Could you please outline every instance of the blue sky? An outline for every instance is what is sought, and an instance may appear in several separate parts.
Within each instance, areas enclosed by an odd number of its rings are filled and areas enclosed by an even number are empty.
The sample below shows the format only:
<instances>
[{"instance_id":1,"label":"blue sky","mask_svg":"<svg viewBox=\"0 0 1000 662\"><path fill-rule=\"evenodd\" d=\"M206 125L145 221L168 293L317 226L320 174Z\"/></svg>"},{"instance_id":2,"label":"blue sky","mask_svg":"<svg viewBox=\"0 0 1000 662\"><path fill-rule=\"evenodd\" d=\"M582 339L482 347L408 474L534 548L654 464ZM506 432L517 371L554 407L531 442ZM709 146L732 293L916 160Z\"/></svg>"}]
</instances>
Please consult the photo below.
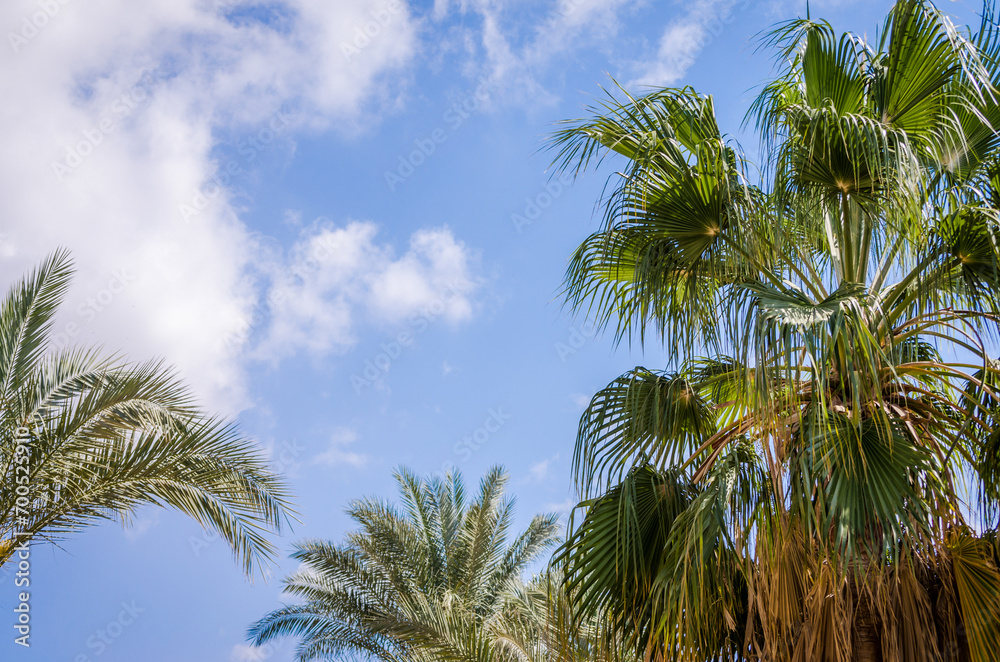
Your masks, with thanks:
<instances>
[{"instance_id":1,"label":"blue sky","mask_svg":"<svg viewBox=\"0 0 1000 662\"><path fill-rule=\"evenodd\" d=\"M720 126L753 153L757 139L739 128L754 91L771 69L770 53L754 53L753 35L777 21L804 13L804 4L783 0L694 0L690 2L473 0L406 3L402 0L6 0L0 8L3 158L0 162L0 277L8 283L60 244L72 250L79 268L75 285L56 326L58 343L99 344L137 360L162 355L175 364L209 409L233 415L290 478L302 522L276 540L284 556L293 540L309 537L339 539L349 525L342 508L354 497L393 494L392 468L404 464L423 474L457 466L472 483L492 464L506 465L522 524L538 511L567 511L573 500L569 470L577 419L591 394L633 366L663 367L669 349L616 346L561 308L558 292L568 256L599 223L594 208L611 167L573 182L549 179L549 156L538 152L557 120L577 117L613 76L634 91L645 85L690 85L715 97ZM291 644L253 653L243 645L246 626L280 604L280 578L295 566L283 557L268 580L246 580L225 545L174 513L146 508L127 529L111 524L89 530L58 547L36 547L32 555L32 648L14 646L12 628L0 640L0 658L43 662L231 662L291 660ZM830 0L811 3L811 12L843 28L872 33L890 3ZM0 578L0 623L11 623L16 590L9 572ZM977 5L958 2L941 6L968 21Z\"/></svg>"}]
</instances>

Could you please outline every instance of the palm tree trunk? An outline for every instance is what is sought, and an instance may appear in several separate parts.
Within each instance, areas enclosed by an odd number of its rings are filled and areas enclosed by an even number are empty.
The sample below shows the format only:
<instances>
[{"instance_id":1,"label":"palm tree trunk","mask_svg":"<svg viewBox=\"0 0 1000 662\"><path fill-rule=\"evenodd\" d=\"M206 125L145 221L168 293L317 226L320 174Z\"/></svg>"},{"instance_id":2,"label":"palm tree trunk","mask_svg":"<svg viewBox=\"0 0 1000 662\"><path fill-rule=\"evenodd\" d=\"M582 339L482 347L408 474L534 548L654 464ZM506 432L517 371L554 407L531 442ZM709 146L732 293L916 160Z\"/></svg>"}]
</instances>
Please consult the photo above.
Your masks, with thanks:
<instances>
[{"instance_id":1,"label":"palm tree trunk","mask_svg":"<svg viewBox=\"0 0 1000 662\"><path fill-rule=\"evenodd\" d=\"M859 596L854 623L852 662L882 662L881 638L867 598Z\"/></svg>"}]
</instances>

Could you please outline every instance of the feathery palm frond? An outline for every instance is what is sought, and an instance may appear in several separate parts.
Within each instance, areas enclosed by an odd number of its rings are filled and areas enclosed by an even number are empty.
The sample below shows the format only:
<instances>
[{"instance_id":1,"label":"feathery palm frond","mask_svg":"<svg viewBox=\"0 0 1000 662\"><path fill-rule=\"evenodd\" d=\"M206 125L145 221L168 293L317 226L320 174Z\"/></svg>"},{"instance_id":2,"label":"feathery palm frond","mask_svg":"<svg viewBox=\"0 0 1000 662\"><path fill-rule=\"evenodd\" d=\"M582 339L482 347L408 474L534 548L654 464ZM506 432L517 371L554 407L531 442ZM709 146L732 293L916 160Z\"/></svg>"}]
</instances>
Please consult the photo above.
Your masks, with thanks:
<instances>
[{"instance_id":1,"label":"feathery palm frond","mask_svg":"<svg viewBox=\"0 0 1000 662\"><path fill-rule=\"evenodd\" d=\"M152 503L177 509L218 533L229 543L248 576L273 557L274 549L266 534L281 527L291 513L288 490L281 479L272 472L252 441L231 424L205 415L171 369L158 360L135 365L82 348L48 352L52 320L73 272L68 252L56 251L30 275L12 287L0 307L0 461L5 478L0 487L0 565L9 559L15 540L60 540L88 525L108 519L126 522L139 506Z\"/></svg>"}]
</instances>

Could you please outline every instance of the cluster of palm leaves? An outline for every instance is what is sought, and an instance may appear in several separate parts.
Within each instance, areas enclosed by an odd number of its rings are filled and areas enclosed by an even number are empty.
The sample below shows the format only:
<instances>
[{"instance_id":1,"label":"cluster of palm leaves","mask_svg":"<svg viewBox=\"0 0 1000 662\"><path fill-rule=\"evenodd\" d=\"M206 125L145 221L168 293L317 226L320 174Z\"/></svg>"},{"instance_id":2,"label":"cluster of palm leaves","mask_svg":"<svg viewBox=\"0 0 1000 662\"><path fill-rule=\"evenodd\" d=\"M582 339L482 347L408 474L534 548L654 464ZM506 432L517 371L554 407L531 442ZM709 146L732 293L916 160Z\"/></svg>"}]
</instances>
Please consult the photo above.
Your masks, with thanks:
<instances>
[{"instance_id":1,"label":"cluster of palm leaves","mask_svg":"<svg viewBox=\"0 0 1000 662\"><path fill-rule=\"evenodd\" d=\"M297 659L338 659L349 656L395 662L403 660L463 660L469 662L507 661L536 662L551 659L552 652L577 645L559 636L554 627L550 582L541 577L528 586L521 582L522 573L556 541L558 518L554 515L536 515L526 529L510 539L514 501L503 497L507 474L495 467L483 477L478 493L470 502L460 473L423 481L406 470L396 473L402 508L372 497L352 503L346 511L359 526L340 546L319 540L299 543L292 557L301 563L300 569L285 580L287 594L301 600L268 614L250 629L250 638L258 645L285 635L299 637Z\"/></svg>"},{"instance_id":2,"label":"cluster of palm leaves","mask_svg":"<svg viewBox=\"0 0 1000 662\"><path fill-rule=\"evenodd\" d=\"M12 287L0 304L0 563L8 562L16 546L26 542L56 542L91 524L108 519L127 523L138 507L148 503L170 507L189 516L227 540L248 575L274 557L274 548L266 533L279 529L290 513L288 490L254 445L231 424L204 414L171 369L158 361L134 365L89 349L58 349L51 346L53 319L72 278L72 264L66 251L56 251L30 275Z\"/></svg>"},{"instance_id":3,"label":"cluster of palm leaves","mask_svg":"<svg viewBox=\"0 0 1000 662\"><path fill-rule=\"evenodd\" d=\"M960 28L928 1L901 0L871 41L810 18L781 24L763 42L777 53L775 78L763 87L747 118L761 137L762 162L755 169L737 144L720 132L711 98L689 89L661 89L639 98L609 99L588 119L569 122L552 140L560 169L579 173L608 156L625 157L604 201L605 221L574 253L567 278L567 300L623 340L657 340L676 353L665 371L635 368L595 395L580 422L574 462L576 483L588 499L558 557L579 619L598 617L625 652L654 660L1000 660L1000 555L996 543L1000 512L1000 364L993 358L1000 322L1000 35L989 5L978 30Z\"/></svg>"}]
</instances>

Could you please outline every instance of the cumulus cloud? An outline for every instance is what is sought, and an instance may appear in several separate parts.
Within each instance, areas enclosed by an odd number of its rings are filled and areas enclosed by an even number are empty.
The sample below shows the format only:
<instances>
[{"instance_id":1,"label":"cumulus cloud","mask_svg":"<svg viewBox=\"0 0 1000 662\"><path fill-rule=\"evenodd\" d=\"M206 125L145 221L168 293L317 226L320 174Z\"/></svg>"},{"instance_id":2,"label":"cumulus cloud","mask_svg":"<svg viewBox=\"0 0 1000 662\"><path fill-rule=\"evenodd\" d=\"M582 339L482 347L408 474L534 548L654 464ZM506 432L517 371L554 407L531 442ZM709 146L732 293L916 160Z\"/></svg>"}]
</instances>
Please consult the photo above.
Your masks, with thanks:
<instances>
[{"instance_id":1,"label":"cumulus cloud","mask_svg":"<svg viewBox=\"0 0 1000 662\"><path fill-rule=\"evenodd\" d=\"M226 189L210 184L219 167L212 155L223 134L267 129L281 109L294 118L281 139L288 142L300 128L349 127L377 113L359 111L391 100L395 92L384 83L385 74L402 68L417 48L415 23L402 2L387 14L384 0L217 0L102 0L40 3L35 0L9 0L0 5L0 23L8 37L0 52L0 85L9 101L0 110L0 129L6 157L0 162L0 213L5 225L0 243L0 279L8 283L60 244L74 253L79 274L57 327L62 343L99 343L138 359L160 354L173 362L209 406L233 413L246 404L241 363L223 345L250 320L261 293L248 270L260 246L239 217ZM178 210L194 201L198 215L185 217ZM378 20L366 42L357 35Z\"/></svg>"},{"instance_id":2,"label":"cumulus cloud","mask_svg":"<svg viewBox=\"0 0 1000 662\"><path fill-rule=\"evenodd\" d=\"M377 241L378 226L372 222L352 221L341 227L318 223L303 232L286 259L272 274L273 285L268 296L269 320L253 355L257 359L274 363L300 352L316 356L346 351L357 342L357 330L361 324L396 324L430 306L441 307L434 312L452 323L470 319L473 311L472 296L479 285L474 272L475 254L454 236L448 227L417 230L411 237L407 251L398 256L392 246Z\"/></svg>"},{"instance_id":3,"label":"cumulus cloud","mask_svg":"<svg viewBox=\"0 0 1000 662\"><path fill-rule=\"evenodd\" d=\"M499 2L437 2L426 20L411 13L406 2L389 0L90 0L83 2L8 0L0 5L6 43L0 46L0 86L12 101L0 107L0 131L6 154L0 165L0 281L11 282L59 245L72 250L79 274L55 329L58 344L101 344L137 360L159 355L168 359L211 409L234 414L246 406L245 371L247 359L277 360L298 352L317 354L343 351L355 343L360 323L392 324L444 300L442 317L456 323L471 317L476 286L470 251L446 228L418 230L401 250L377 238L374 223L308 231L287 251L249 230L229 184L234 176L218 158L220 144L247 135L292 155L296 136L307 130L356 131L399 104L409 66L424 50L419 31L443 26L449 14L479 12L484 21L469 38L484 55L485 68L515 79L555 58L562 43L580 47L579 36L614 32L616 11L635 0L553 0L543 24L511 29L515 14ZM321 241L339 242L337 254L314 271L302 270ZM280 291L288 294L279 304L269 298Z\"/></svg>"},{"instance_id":4,"label":"cumulus cloud","mask_svg":"<svg viewBox=\"0 0 1000 662\"><path fill-rule=\"evenodd\" d=\"M381 271L375 275L372 285L372 305L381 317L394 321L405 319L439 299L447 299L443 313L444 318L453 322L463 321L471 317L472 307L468 295L477 288L470 267L474 258L467 247L456 239L447 227L419 230L411 238L408 252L397 261L389 261Z\"/></svg>"},{"instance_id":5,"label":"cumulus cloud","mask_svg":"<svg viewBox=\"0 0 1000 662\"><path fill-rule=\"evenodd\" d=\"M339 427L332 433L328 449L313 458L313 463L333 467L349 466L356 468L364 467L370 459L367 454L351 451L347 448L357 440L357 433L351 428Z\"/></svg>"}]
</instances>

